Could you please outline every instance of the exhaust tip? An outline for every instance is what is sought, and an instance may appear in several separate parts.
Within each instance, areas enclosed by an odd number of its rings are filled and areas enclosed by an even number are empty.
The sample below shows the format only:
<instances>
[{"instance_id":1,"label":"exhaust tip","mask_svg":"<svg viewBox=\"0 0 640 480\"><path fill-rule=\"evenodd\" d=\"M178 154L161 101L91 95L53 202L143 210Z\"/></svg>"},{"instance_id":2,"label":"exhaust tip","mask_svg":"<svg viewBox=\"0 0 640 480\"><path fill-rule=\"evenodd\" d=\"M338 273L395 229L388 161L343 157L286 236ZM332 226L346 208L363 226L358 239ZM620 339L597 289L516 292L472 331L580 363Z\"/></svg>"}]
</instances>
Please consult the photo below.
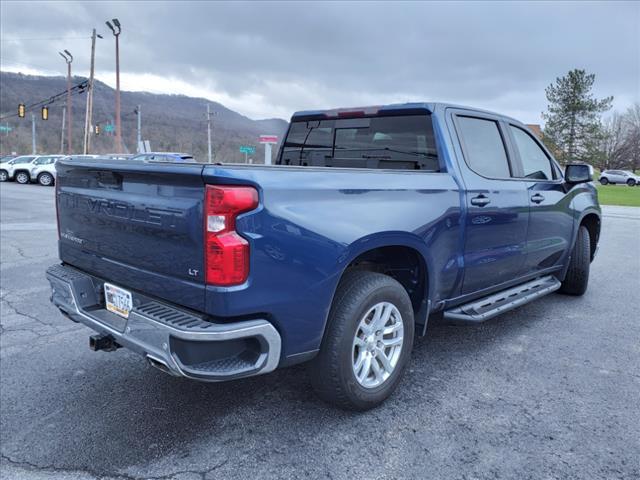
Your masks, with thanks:
<instances>
[{"instance_id":1,"label":"exhaust tip","mask_svg":"<svg viewBox=\"0 0 640 480\"><path fill-rule=\"evenodd\" d=\"M165 362L157 359L149 355L147 355L146 359L151 366L164 372L168 374L173 376L177 376L175 372L173 372Z\"/></svg>"}]
</instances>

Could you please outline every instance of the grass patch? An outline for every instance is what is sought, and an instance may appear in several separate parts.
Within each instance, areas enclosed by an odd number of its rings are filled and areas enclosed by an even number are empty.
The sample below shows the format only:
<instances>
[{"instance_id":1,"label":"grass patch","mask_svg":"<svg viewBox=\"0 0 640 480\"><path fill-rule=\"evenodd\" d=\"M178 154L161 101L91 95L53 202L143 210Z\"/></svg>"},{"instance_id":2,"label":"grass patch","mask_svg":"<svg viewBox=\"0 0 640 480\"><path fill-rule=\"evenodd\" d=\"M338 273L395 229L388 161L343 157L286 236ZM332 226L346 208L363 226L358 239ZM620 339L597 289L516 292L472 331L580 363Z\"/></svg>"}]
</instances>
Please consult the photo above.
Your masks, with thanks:
<instances>
[{"instance_id":1,"label":"grass patch","mask_svg":"<svg viewBox=\"0 0 640 480\"><path fill-rule=\"evenodd\" d=\"M604 186L596 183L598 194L599 204L604 205L629 206L640 207L640 186L630 187L626 185L608 185Z\"/></svg>"}]
</instances>

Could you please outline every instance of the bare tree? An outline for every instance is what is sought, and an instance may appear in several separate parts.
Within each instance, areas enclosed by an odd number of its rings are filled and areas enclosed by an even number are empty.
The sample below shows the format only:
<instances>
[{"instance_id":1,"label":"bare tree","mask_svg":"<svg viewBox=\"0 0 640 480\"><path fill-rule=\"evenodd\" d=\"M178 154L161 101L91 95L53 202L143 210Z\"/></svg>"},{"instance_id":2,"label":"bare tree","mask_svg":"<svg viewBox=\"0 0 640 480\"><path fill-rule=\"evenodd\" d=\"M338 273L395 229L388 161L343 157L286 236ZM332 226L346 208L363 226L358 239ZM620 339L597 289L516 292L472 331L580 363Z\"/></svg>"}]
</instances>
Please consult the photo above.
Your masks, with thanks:
<instances>
[{"instance_id":1,"label":"bare tree","mask_svg":"<svg viewBox=\"0 0 640 480\"><path fill-rule=\"evenodd\" d=\"M640 103L636 102L625 112L623 120L626 132L625 139L625 148L624 148L627 158L627 164L635 173L640 167Z\"/></svg>"},{"instance_id":2,"label":"bare tree","mask_svg":"<svg viewBox=\"0 0 640 480\"><path fill-rule=\"evenodd\" d=\"M603 170L610 169L621 168L624 161L624 151L626 136L626 128L624 116L615 111L612 116L608 118L603 122L602 129L602 134L601 155L597 166Z\"/></svg>"}]
</instances>

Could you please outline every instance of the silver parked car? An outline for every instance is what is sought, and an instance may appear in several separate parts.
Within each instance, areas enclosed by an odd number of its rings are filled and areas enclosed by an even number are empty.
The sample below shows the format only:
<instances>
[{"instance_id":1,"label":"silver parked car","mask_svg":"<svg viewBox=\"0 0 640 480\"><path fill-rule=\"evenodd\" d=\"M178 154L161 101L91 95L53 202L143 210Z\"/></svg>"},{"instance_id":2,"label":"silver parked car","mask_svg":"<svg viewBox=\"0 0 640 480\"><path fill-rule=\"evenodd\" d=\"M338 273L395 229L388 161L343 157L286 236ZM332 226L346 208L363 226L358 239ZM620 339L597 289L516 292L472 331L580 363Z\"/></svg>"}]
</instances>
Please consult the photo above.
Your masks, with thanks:
<instances>
[{"instance_id":1,"label":"silver parked car","mask_svg":"<svg viewBox=\"0 0 640 480\"><path fill-rule=\"evenodd\" d=\"M606 170L601 173L599 180L602 185L613 184L626 184L630 186L640 185L640 176L633 173L634 172L623 170Z\"/></svg>"},{"instance_id":2,"label":"silver parked car","mask_svg":"<svg viewBox=\"0 0 640 480\"><path fill-rule=\"evenodd\" d=\"M41 185L46 186L53 186L55 179L55 164L58 159L63 158L63 155L49 155L38 157L32 164L30 171L30 177L32 182L37 182Z\"/></svg>"}]
</instances>

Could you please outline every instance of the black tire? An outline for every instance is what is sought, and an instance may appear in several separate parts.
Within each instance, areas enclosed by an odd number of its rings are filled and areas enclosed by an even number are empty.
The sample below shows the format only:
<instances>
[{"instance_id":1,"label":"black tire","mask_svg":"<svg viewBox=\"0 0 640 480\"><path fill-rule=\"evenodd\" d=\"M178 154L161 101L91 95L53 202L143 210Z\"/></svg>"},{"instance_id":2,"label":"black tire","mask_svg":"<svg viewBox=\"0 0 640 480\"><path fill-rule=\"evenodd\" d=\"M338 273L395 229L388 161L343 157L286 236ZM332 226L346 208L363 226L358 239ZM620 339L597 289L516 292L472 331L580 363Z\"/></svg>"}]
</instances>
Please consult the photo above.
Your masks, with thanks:
<instances>
[{"instance_id":1,"label":"black tire","mask_svg":"<svg viewBox=\"0 0 640 480\"><path fill-rule=\"evenodd\" d=\"M39 184L43 186L53 186L54 182L54 178L53 177L50 173L44 172L39 175L37 179Z\"/></svg>"},{"instance_id":2,"label":"black tire","mask_svg":"<svg viewBox=\"0 0 640 480\"><path fill-rule=\"evenodd\" d=\"M599 179L600 183L603 185L607 185L609 182L607 178L605 177L603 177Z\"/></svg>"},{"instance_id":3,"label":"black tire","mask_svg":"<svg viewBox=\"0 0 640 480\"><path fill-rule=\"evenodd\" d=\"M24 171L20 171L16 173L14 177L16 182L20 184L28 184L30 181L30 177L28 172Z\"/></svg>"},{"instance_id":4,"label":"black tire","mask_svg":"<svg viewBox=\"0 0 640 480\"><path fill-rule=\"evenodd\" d=\"M583 295L587 290L591 259L590 236L586 226L580 226L575 244L570 257L568 270L564 280L561 285L560 292L570 295L579 296Z\"/></svg>"},{"instance_id":5,"label":"black tire","mask_svg":"<svg viewBox=\"0 0 640 480\"><path fill-rule=\"evenodd\" d=\"M632 187L635 186L636 182L634 179L628 179L626 183L627 185Z\"/></svg>"},{"instance_id":6,"label":"black tire","mask_svg":"<svg viewBox=\"0 0 640 480\"><path fill-rule=\"evenodd\" d=\"M5 170L0 170L0 182L4 182L8 181L8 172Z\"/></svg>"},{"instance_id":7,"label":"black tire","mask_svg":"<svg viewBox=\"0 0 640 480\"><path fill-rule=\"evenodd\" d=\"M346 273L338 286L330 312L323 341L318 356L311 361L309 368L310 377L315 390L322 399L344 409L364 411L377 406L389 397L397 387L412 350L414 333L414 320L412 304L406 291L399 282L389 276L378 273L357 270ZM403 332L403 341L397 363L392 372L382 384L372 388L366 388L359 383L353 370L353 342L360 322L370 309L380 302L391 302L398 310L402 318Z\"/></svg>"}]
</instances>

